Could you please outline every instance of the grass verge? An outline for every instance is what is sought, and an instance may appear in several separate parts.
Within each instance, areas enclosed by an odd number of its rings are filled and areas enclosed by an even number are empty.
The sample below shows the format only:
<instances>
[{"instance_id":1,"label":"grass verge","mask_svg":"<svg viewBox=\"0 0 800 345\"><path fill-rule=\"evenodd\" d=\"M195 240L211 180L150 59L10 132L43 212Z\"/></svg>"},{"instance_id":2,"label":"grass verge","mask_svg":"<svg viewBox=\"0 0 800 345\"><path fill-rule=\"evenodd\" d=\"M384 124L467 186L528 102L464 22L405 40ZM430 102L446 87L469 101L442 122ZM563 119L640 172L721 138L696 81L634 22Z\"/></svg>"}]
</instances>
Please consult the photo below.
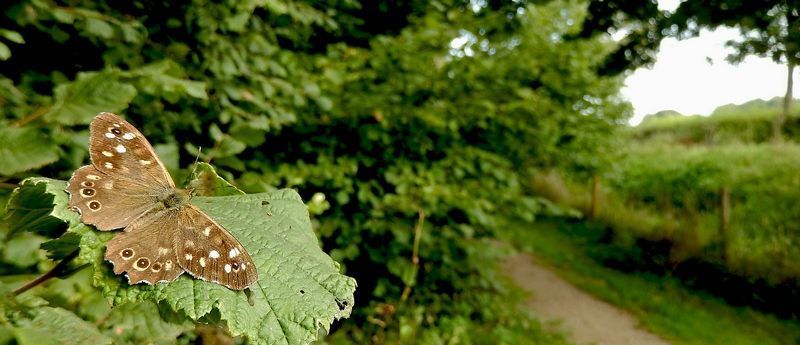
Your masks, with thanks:
<instances>
[{"instance_id":1,"label":"grass verge","mask_svg":"<svg viewBox=\"0 0 800 345\"><path fill-rule=\"evenodd\" d=\"M585 222L569 223L558 220L549 220L531 224L519 222L508 226L505 239L524 251L529 252L556 270L558 274L583 290L634 314L646 328L676 344L726 344L730 345L759 344L800 344L800 323L796 320L786 320L745 307L731 306L721 299L710 294L687 289L677 278L644 272L624 273L604 266L598 258L620 258L626 249L608 242L606 230L601 226Z\"/></svg>"}]
</instances>

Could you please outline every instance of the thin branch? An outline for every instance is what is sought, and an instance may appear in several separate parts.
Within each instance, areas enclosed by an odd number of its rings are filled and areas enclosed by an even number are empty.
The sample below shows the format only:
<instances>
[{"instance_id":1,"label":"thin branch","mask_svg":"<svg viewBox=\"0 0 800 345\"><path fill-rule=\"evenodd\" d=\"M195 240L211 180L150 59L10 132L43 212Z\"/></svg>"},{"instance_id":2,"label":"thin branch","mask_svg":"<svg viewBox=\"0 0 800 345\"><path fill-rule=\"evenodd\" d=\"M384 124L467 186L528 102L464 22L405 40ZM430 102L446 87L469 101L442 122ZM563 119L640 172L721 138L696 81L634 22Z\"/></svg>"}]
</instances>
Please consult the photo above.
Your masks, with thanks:
<instances>
[{"instance_id":1,"label":"thin branch","mask_svg":"<svg viewBox=\"0 0 800 345\"><path fill-rule=\"evenodd\" d=\"M58 277L65 273L69 263L77 257L79 250L75 250L64 258L54 267L49 271L43 274L32 281L13 291L12 294L16 296L19 295L36 286L39 285L52 278Z\"/></svg>"},{"instance_id":2,"label":"thin branch","mask_svg":"<svg viewBox=\"0 0 800 345\"><path fill-rule=\"evenodd\" d=\"M417 223L415 227L415 234L411 260L413 267L412 279L415 281L419 267L419 249L425 217L424 211L421 208L418 212L418 219ZM401 296L401 301L404 302L408 299L411 291L411 284L407 281Z\"/></svg>"},{"instance_id":3,"label":"thin branch","mask_svg":"<svg viewBox=\"0 0 800 345\"><path fill-rule=\"evenodd\" d=\"M14 127L21 127L25 125L30 122L34 121L48 112L51 106L44 106L46 107L41 107L37 109L32 113L18 120L11 125Z\"/></svg>"},{"instance_id":4,"label":"thin branch","mask_svg":"<svg viewBox=\"0 0 800 345\"><path fill-rule=\"evenodd\" d=\"M14 189L18 187L18 184L9 183L5 182L0 182L0 189Z\"/></svg>"}]
</instances>

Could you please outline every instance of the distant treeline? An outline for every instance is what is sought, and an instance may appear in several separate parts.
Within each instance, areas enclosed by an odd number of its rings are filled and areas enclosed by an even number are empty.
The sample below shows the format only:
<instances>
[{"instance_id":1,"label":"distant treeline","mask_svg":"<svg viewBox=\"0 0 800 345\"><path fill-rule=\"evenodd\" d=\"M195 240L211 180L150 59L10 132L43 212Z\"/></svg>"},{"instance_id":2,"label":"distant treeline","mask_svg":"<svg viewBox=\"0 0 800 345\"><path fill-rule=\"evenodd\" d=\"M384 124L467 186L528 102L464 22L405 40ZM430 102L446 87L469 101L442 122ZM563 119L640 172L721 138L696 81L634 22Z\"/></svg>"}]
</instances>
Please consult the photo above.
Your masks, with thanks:
<instances>
[{"instance_id":1,"label":"distant treeline","mask_svg":"<svg viewBox=\"0 0 800 345\"><path fill-rule=\"evenodd\" d=\"M747 142L760 143L772 140L771 126L773 121L782 111L783 97L776 97L769 100L756 99L739 105L731 104L720 106L713 111L710 116L692 115L683 115L675 111L667 110L646 116L640 125L630 132L636 140L651 140L673 142L688 144L715 144L733 142ZM792 109L783 129L784 137L791 141L796 141L800 136L800 101L796 100L792 102Z\"/></svg>"}]
</instances>

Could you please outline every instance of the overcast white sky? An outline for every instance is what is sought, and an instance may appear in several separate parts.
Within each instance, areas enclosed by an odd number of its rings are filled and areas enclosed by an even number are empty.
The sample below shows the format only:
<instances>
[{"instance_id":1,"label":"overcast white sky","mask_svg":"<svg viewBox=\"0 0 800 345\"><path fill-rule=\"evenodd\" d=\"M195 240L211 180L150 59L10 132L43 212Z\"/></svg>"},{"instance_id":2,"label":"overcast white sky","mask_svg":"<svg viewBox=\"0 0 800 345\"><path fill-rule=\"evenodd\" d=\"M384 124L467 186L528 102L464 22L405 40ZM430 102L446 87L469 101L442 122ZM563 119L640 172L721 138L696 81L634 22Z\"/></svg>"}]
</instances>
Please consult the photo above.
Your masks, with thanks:
<instances>
[{"instance_id":1,"label":"overcast white sky","mask_svg":"<svg viewBox=\"0 0 800 345\"><path fill-rule=\"evenodd\" d=\"M786 66L774 63L769 59L751 57L737 65L732 65L725 61L725 57L732 51L724 46L726 41L740 37L738 30L722 28L712 32L705 32L696 38L680 41L670 38L663 40L654 66L648 69L640 68L627 78L622 93L634 106L634 116L631 120L631 124L638 124L645 115L664 110L675 110L683 114L696 114L707 115L718 106L731 103L741 103L757 98L770 98L784 95L786 83ZM676 8L680 0L659 0L659 7L669 10ZM795 87L795 98L799 94ZM707 58L714 62L709 64Z\"/></svg>"}]
</instances>

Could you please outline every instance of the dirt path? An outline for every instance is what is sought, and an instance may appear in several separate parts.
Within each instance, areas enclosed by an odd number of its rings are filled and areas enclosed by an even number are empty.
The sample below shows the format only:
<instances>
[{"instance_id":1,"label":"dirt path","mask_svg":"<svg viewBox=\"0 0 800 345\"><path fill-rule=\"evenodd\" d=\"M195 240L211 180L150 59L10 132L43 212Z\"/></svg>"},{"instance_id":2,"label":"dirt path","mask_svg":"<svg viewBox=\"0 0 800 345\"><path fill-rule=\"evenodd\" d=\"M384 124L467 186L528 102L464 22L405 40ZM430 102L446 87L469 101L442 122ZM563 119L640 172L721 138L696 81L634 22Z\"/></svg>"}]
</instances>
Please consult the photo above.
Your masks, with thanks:
<instances>
[{"instance_id":1,"label":"dirt path","mask_svg":"<svg viewBox=\"0 0 800 345\"><path fill-rule=\"evenodd\" d=\"M535 259L526 254L520 254L506 260L503 264L505 270L519 286L530 292L532 296L527 303L539 316L543 321L560 323L562 329L571 334L573 339L579 343L592 343L600 345L669 345L666 341L637 326L639 323L637 319L628 313L581 291L552 272L535 263Z\"/></svg>"}]
</instances>

